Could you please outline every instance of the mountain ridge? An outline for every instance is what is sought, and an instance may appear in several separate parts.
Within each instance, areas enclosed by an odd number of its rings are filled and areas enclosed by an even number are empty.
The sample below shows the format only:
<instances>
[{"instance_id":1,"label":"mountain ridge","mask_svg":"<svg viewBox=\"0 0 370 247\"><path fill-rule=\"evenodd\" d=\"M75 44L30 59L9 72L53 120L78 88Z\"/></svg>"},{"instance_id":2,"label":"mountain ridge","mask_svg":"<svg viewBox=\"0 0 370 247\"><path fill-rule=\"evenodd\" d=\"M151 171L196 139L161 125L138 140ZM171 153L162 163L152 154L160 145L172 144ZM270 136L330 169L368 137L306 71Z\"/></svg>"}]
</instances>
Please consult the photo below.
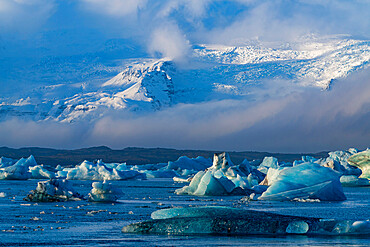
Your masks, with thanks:
<instances>
[{"instance_id":1,"label":"mountain ridge","mask_svg":"<svg viewBox=\"0 0 370 247\"><path fill-rule=\"evenodd\" d=\"M92 147L68 150L69 149L59 149L35 147L11 148L3 146L4 147L0 147L0 156L16 159L33 155L38 163L54 167L59 164L66 167L72 167L85 160L92 160L103 159L104 162L114 162L121 163L126 162L130 165L138 165L160 163L177 160L181 156L186 156L193 158L200 156L208 158L212 158L214 153L222 152L222 150L215 151L205 150L180 150L169 148L151 148L129 147L119 150L115 150L105 146ZM250 161L256 159L261 159L267 156L273 156L277 158L281 161L291 162L304 156L308 155L317 158L326 157L328 152L310 153L298 153L294 154L288 153L277 153L250 151L236 152L232 150L229 154L233 162L240 163L246 158Z\"/></svg>"},{"instance_id":2,"label":"mountain ridge","mask_svg":"<svg viewBox=\"0 0 370 247\"><path fill-rule=\"evenodd\" d=\"M353 72L368 67L370 59L370 41L364 40L357 40L341 36L324 39L315 38L273 47L271 44L258 43L241 46L199 45L193 47L192 53L189 63L193 66L185 69L169 58L155 58L123 59L119 66L109 69L113 71L122 70L118 74L104 80L94 81L88 77L84 83L72 83L68 82L45 86L34 89L32 94L25 92L23 96L11 98L0 98L0 120L12 117L21 117L38 121L49 120L64 122L73 122L83 120L95 120L104 116L110 111L135 112L150 112L163 110L178 104L193 104L222 99L234 99L238 97L248 97L252 101L261 96L270 98L274 93L267 90L257 90L264 85L266 81L286 81L287 86L299 90L309 87L328 89L334 80L344 78ZM95 71L99 73L102 65L98 64ZM58 77L64 77L57 69ZM203 66L194 66L198 63Z\"/></svg>"}]
</instances>

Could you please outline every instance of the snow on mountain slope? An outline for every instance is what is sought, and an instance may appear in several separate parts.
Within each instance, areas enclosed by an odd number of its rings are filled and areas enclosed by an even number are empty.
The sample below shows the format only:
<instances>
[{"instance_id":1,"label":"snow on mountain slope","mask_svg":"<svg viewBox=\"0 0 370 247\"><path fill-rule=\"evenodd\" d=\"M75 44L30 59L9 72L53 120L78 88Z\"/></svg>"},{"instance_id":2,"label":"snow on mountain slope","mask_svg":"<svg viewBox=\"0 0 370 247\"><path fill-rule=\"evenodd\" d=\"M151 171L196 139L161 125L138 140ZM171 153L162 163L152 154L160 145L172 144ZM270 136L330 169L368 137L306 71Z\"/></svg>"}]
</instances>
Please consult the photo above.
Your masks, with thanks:
<instances>
[{"instance_id":1,"label":"snow on mountain slope","mask_svg":"<svg viewBox=\"0 0 370 247\"><path fill-rule=\"evenodd\" d=\"M12 116L22 116L38 120L49 119L69 122L81 119L95 119L105 115L107 111L116 110L139 111L148 111L159 110L180 103L194 103L206 101L248 96L256 97L259 92L265 96L272 92L260 90L266 81L283 80L300 87L313 86L325 89L329 87L332 80L345 77L354 71L367 67L370 60L370 42L365 40L357 40L342 36L321 39L311 37L302 41L286 44L271 44L259 42L236 47L212 45L201 45L193 47L193 55L187 67L179 66L168 59L126 59L121 62L127 65L124 70L112 78L102 83L89 81L59 84L37 88L21 97L0 99L0 119Z\"/></svg>"}]
</instances>

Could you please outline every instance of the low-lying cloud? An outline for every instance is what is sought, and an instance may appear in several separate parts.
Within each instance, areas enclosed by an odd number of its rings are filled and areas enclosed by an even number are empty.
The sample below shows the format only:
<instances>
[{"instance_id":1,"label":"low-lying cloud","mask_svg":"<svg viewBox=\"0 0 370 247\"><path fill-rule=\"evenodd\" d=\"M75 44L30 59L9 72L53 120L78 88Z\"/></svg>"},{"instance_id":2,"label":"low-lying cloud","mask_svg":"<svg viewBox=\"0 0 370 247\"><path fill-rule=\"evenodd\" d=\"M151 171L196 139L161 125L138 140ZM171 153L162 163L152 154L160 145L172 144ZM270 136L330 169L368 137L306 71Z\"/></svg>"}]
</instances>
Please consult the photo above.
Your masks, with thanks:
<instances>
[{"instance_id":1,"label":"low-lying cloud","mask_svg":"<svg viewBox=\"0 0 370 247\"><path fill-rule=\"evenodd\" d=\"M66 124L51 122L27 122L15 119L0 123L0 135L1 145L14 146L42 146L72 148L102 145L107 145L113 148L123 148L129 146L158 147L169 147L195 149L224 150L253 150L283 152L311 152L327 150L345 149L351 147L363 149L369 146L370 134L369 128L370 118L370 68L346 79L338 80L330 91L321 91L315 88L306 88L302 90L287 90L286 94L266 99L258 99L253 102L242 100L228 100L190 104L181 104L165 110L145 115L131 114L120 116L116 113L108 115L92 123L82 123Z\"/></svg>"}]
</instances>

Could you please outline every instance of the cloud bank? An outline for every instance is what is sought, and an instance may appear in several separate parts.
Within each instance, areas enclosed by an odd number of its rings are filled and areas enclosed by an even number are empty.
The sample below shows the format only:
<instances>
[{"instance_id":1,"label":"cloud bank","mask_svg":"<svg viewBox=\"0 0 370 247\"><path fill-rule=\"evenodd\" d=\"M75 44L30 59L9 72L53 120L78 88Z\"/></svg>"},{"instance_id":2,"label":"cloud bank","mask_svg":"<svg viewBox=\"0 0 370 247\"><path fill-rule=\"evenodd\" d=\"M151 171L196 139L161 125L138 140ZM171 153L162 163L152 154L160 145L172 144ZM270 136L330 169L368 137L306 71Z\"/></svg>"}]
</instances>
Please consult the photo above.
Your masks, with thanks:
<instances>
[{"instance_id":1,"label":"cloud bank","mask_svg":"<svg viewBox=\"0 0 370 247\"><path fill-rule=\"evenodd\" d=\"M107 145L113 148L123 148L129 146L186 148L191 149L226 150L254 150L280 152L313 152L325 150L332 150L345 149L353 146L362 149L368 147L370 138L369 126L370 120L370 69L338 81L330 91L323 91L313 88L305 90L292 90L273 98L265 100L260 99L252 103L241 100L228 100L195 104L182 104L166 110L142 116L136 115L120 115L116 112L92 123L86 123L64 124L52 122L28 122L15 119L0 123L0 136L1 144L9 146L46 146L64 148L72 148L102 145ZM285 82L280 84L285 87Z\"/></svg>"}]
</instances>

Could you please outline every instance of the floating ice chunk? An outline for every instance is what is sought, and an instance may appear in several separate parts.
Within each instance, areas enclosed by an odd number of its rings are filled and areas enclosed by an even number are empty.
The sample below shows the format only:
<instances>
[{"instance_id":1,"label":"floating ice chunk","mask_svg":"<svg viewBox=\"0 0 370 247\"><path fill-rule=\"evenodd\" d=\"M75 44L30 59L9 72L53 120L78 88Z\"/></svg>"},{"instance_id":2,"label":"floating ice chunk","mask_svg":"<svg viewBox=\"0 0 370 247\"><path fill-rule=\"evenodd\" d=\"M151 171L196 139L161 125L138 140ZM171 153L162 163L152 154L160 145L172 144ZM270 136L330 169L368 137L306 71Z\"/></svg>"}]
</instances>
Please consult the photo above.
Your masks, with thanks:
<instances>
[{"instance_id":1,"label":"floating ice chunk","mask_svg":"<svg viewBox=\"0 0 370 247\"><path fill-rule=\"evenodd\" d=\"M79 165L74 168L68 169L63 169L66 173L58 171L58 175L62 177L65 175L66 179L71 180L116 180L139 179L144 179L146 178L145 174L132 170L118 170L115 168L108 168L100 159L97 163L93 163L85 160Z\"/></svg>"},{"instance_id":2,"label":"floating ice chunk","mask_svg":"<svg viewBox=\"0 0 370 247\"><path fill-rule=\"evenodd\" d=\"M304 221L294 221L290 222L286 229L286 232L290 234L303 234L307 233L309 229L309 225Z\"/></svg>"},{"instance_id":3,"label":"floating ice chunk","mask_svg":"<svg viewBox=\"0 0 370 247\"><path fill-rule=\"evenodd\" d=\"M328 167L343 174L344 175L355 175L359 176L361 174L361 170L356 167L351 165L348 161L349 157L357 153L357 149L352 148L346 151L336 151L330 152L328 153L329 157L315 161L315 163L317 163L323 166Z\"/></svg>"},{"instance_id":4,"label":"floating ice chunk","mask_svg":"<svg viewBox=\"0 0 370 247\"><path fill-rule=\"evenodd\" d=\"M168 162L168 164L166 168L168 170L176 170L174 171L183 170L190 170L199 171L204 170L208 168L212 165L212 161L209 159L199 156L196 158L192 159L185 156L181 156L177 161L172 162Z\"/></svg>"},{"instance_id":5,"label":"floating ice chunk","mask_svg":"<svg viewBox=\"0 0 370 247\"><path fill-rule=\"evenodd\" d=\"M258 167L258 170L266 174L269 168L275 168L275 169L279 168L278 159L274 157L265 157L262 162Z\"/></svg>"},{"instance_id":6,"label":"floating ice chunk","mask_svg":"<svg viewBox=\"0 0 370 247\"><path fill-rule=\"evenodd\" d=\"M193 234L232 235L278 235L295 234L318 235L340 235L357 234L365 236L370 233L370 226L369 221L350 221L328 220L310 217L289 216L266 212L223 207L211 206L213 207L198 207L165 209L153 212L151 216L153 220L131 224L123 227L121 232L128 233L176 234L186 235Z\"/></svg>"},{"instance_id":7,"label":"floating ice chunk","mask_svg":"<svg viewBox=\"0 0 370 247\"><path fill-rule=\"evenodd\" d=\"M345 200L346 198L339 180L340 174L327 167L324 167L314 163L304 163L299 165L281 170L276 180L262 195L258 200L292 200L296 198L307 199L307 198L314 199L318 199L326 201L338 201Z\"/></svg>"},{"instance_id":8,"label":"floating ice chunk","mask_svg":"<svg viewBox=\"0 0 370 247\"><path fill-rule=\"evenodd\" d=\"M250 188L259 182L254 182L253 178L249 179L248 174L246 174L242 171L248 172L252 169L245 163L238 166L234 166L227 153L220 153L214 155L213 165L205 171L199 171L194 177L189 185L175 191L175 193L180 194L185 194L201 196L205 196L239 194L244 195L249 194Z\"/></svg>"},{"instance_id":9,"label":"floating ice chunk","mask_svg":"<svg viewBox=\"0 0 370 247\"><path fill-rule=\"evenodd\" d=\"M52 179L47 181L39 182L35 190L31 191L24 200L28 201L45 202L59 201L78 200L83 199L83 196L76 192L69 182L66 180L56 179Z\"/></svg>"},{"instance_id":10,"label":"floating ice chunk","mask_svg":"<svg viewBox=\"0 0 370 247\"><path fill-rule=\"evenodd\" d=\"M140 171L145 173L147 178L171 178L179 176L179 175L176 171L170 170L159 170L157 171Z\"/></svg>"},{"instance_id":11,"label":"floating ice chunk","mask_svg":"<svg viewBox=\"0 0 370 247\"><path fill-rule=\"evenodd\" d=\"M37 166L37 164L33 156L31 154L27 159L23 158L19 159L16 163L10 166L8 166L4 168L0 168L0 179L15 180L26 180L31 177L31 173L29 171L29 167L32 166Z\"/></svg>"},{"instance_id":12,"label":"floating ice chunk","mask_svg":"<svg viewBox=\"0 0 370 247\"><path fill-rule=\"evenodd\" d=\"M214 156L213 160L213 164L211 168L216 170L219 169L226 169L230 167L230 166L234 166L234 165L231 160L228 153L224 152L222 153L215 153Z\"/></svg>"},{"instance_id":13,"label":"floating ice chunk","mask_svg":"<svg viewBox=\"0 0 370 247\"><path fill-rule=\"evenodd\" d=\"M283 167L278 167L280 168L269 168L267 172L266 176L262 182L261 181L260 185L265 185L269 186L275 182L280 172L284 169L287 169Z\"/></svg>"},{"instance_id":14,"label":"floating ice chunk","mask_svg":"<svg viewBox=\"0 0 370 247\"><path fill-rule=\"evenodd\" d=\"M370 186L370 180L365 178L360 178L354 175L344 175L340 177L340 181L343 187L344 186L351 187L366 186Z\"/></svg>"},{"instance_id":15,"label":"floating ice chunk","mask_svg":"<svg viewBox=\"0 0 370 247\"><path fill-rule=\"evenodd\" d=\"M114 187L111 183L107 183L106 181L102 182L93 182L92 185L93 188L89 194L89 199L90 201L99 202L114 202L118 200L123 194L123 192L118 188Z\"/></svg>"},{"instance_id":16,"label":"floating ice chunk","mask_svg":"<svg viewBox=\"0 0 370 247\"><path fill-rule=\"evenodd\" d=\"M348 162L353 166L360 168L362 172L360 176L360 178L363 178L370 179L370 149L365 150L365 151L355 154L348 158Z\"/></svg>"},{"instance_id":17,"label":"floating ice chunk","mask_svg":"<svg viewBox=\"0 0 370 247\"><path fill-rule=\"evenodd\" d=\"M148 178L171 178L180 176L184 177L194 175L199 171L204 170L208 168L212 165L212 161L209 159L200 156L196 158L189 158L185 156L182 156L175 161L170 161L167 163L149 164L137 166L133 166L131 170L136 170L146 174Z\"/></svg>"},{"instance_id":18,"label":"floating ice chunk","mask_svg":"<svg viewBox=\"0 0 370 247\"><path fill-rule=\"evenodd\" d=\"M55 178L55 173L51 172L46 169L41 165L37 165L36 161L31 154L27 159L23 158L19 159L16 163L14 160L2 157L2 168L0 168L0 179L23 180L31 178L39 179L40 178Z\"/></svg>"},{"instance_id":19,"label":"floating ice chunk","mask_svg":"<svg viewBox=\"0 0 370 247\"><path fill-rule=\"evenodd\" d=\"M55 177L55 173L49 171L43 167L39 165L35 165L37 166L29 167L29 171L31 174L31 178L34 179L51 179Z\"/></svg>"},{"instance_id":20,"label":"floating ice chunk","mask_svg":"<svg viewBox=\"0 0 370 247\"><path fill-rule=\"evenodd\" d=\"M173 181L176 182L183 183L187 183L191 181L191 177L187 178L177 177L173 177Z\"/></svg>"},{"instance_id":21,"label":"floating ice chunk","mask_svg":"<svg viewBox=\"0 0 370 247\"><path fill-rule=\"evenodd\" d=\"M16 160L9 158L5 157L1 157L0 160L0 168L2 168L10 166L16 163Z\"/></svg>"},{"instance_id":22,"label":"floating ice chunk","mask_svg":"<svg viewBox=\"0 0 370 247\"><path fill-rule=\"evenodd\" d=\"M232 182L231 181L232 187L232 188L229 187L231 183L228 183L223 179L217 179L213 176L211 171L209 169L202 177L199 183L197 188L194 193L194 195L202 196L205 195L223 195L227 194L228 190L230 193L234 187Z\"/></svg>"},{"instance_id":23,"label":"floating ice chunk","mask_svg":"<svg viewBox=\"0 0 370 247\"><path fill-rule=\"evenodd\" d=\"M185 187L176 190L175 193L178 194L186 194L193 195L195 191L196 191L201 180L205 173L204 171L200 171L195 175L188 186L183 186Z\"/></svg>"}]
</instances>

